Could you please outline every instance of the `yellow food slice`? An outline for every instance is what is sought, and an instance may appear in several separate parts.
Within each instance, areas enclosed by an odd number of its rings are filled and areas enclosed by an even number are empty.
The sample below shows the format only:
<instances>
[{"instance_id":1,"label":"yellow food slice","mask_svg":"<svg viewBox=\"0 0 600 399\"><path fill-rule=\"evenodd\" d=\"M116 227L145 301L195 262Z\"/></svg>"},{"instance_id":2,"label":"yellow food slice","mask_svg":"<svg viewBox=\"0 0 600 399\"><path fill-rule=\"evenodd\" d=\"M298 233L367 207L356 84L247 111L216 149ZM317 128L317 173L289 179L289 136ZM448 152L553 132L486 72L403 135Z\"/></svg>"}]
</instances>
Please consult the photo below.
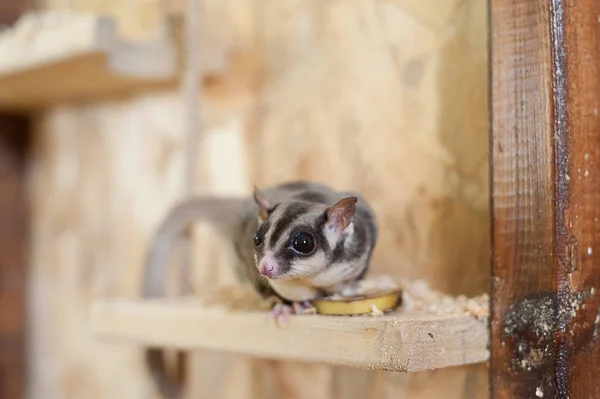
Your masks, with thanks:
<instances>
[{"instance_id":1,"label":"yellow food slice","mask_svg":"<svg viewBox=\"0 0 600 399\"><path fill-rule=\"evenodd\" d=\"M401 303L401 291L393 291L381 295L365 297L338 299L333 300L327 299L315 300L313 303L317 313L329 315L354 315L374 313L378 310L382 312L395 309Z\"/></svg>"}]
</instances>

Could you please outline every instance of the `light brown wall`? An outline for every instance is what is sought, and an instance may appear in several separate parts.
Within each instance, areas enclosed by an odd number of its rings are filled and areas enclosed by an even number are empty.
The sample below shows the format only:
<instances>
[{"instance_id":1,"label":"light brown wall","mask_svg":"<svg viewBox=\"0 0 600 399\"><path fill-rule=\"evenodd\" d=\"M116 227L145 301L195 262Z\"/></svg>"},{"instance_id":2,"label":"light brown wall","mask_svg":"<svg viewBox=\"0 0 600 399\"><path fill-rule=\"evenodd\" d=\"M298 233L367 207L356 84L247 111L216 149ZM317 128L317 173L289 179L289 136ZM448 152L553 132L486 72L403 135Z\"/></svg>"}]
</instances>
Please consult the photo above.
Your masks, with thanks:
<instances>
[{"instance_id":1,"label":"light brown wall","mask_svg":"<svg viewBox=\"0 0 600 399\"><path fill-rule=\"evenodd\" d=\"M488 290L488 224L487 2L480 0L373 0L351 1L287 0L277 2L208 0L207 44L227 61L224 71L206 82L206 134L198 168L208 172L198 184L199 191L246 193L253 181L262 185L294 178L315 179L337 187L359 189L370 199L379 217L382 231L374 259L375 269L410 278L426 277L434 287L452 293L474 294ZM50 110L41 115L30 168L35 220L32 248L32 375L31 398L149 398L151 391L138 348L94 342L87 334L87 311L95 298L138 295L142 257L153 227L183 190L183 105L177 91L107 103L82 104ZM486 398L486 368L478 366L407 375L247 359L204 352L194 358L193 398L277 398L283 391L293 398ZM73 8L110 10L132 36L152 36L158 18L156 2L69 0ZM228 281L228 274L211 266L228 257L212 247L208 230L199 227L196 249L198 261L194 282L199 292L208 280ZM63 7L61 0L47 0L50 7ZM250 382L256 375L263 383Z\"/></svg>"}]
</instances>

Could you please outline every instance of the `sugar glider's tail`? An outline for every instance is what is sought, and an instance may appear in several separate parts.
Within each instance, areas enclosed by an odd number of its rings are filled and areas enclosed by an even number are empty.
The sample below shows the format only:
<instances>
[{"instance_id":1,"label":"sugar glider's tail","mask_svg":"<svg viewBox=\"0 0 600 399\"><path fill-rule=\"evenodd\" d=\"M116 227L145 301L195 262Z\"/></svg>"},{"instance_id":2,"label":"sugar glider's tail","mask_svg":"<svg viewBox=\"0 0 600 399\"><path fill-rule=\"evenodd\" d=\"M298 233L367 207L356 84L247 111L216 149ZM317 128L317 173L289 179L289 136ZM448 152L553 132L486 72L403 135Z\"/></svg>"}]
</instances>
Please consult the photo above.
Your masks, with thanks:
<instances>
[{"instance_id":1,"label":"sugar glider's tail","mask_svg":"<svg viewBox=\"0 0 600 399\"><path fill-rule=\"evenodd\" d=\"M207 197L186 199L171 209L169 213L159 226L158 230L152 240L145 262L143 284L143 297L148 298L164 297L165 293L164 283L167 271L167 267L175 246L186 230L193 222L201 220L209 222L217 231L227 234L234 230L241 219L240 211L242 213L245 200L241 198L228 198ZM164 349L151 347L146 349L145 356L146 364L153 379L163 397L171 399L182 398L182 391L185 381L185 353L179 352L175 376L170 376L168 372Z\"/></svg>"}]
</instances>

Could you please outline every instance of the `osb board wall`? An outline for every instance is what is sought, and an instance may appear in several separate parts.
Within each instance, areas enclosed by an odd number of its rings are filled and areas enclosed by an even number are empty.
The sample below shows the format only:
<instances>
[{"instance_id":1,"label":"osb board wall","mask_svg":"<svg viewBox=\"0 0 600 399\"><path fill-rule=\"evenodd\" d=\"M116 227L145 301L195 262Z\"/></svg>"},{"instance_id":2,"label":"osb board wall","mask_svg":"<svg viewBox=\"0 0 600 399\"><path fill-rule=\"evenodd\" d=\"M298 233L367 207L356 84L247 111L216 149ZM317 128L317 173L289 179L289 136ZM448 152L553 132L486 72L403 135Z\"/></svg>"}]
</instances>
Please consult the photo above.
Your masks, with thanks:
<instances>
[{"instance_id":1,"label":"osb board wall","mask_svg":"<svg viewBox=\"0 0 600 399\"><path fill-rule=\"evenodd\" d=\"M230 61L229 69L206 82L205 120L208 132L202 143L198 192L246 193L252 182L262 185L294 178L314 179L337 187L361 190L372 202L380 219L382 233L374 258L374 268L408 278L426 277L434 287L452 293L474 294L488 289L488 144L486 2L482 0L371 0L334 2L287 0L271 4L257 1L209 1L207 7L206 45L221 50ZM33 210L31 337L32 379L30 398L150 398L151 391L138 348L94 342L87 334L87 311L95 298L139 295L141 263L150 234L173 201L182 193L184 151L182 102L178 92L158 94L109 103L81 104L51 110L40 116L30 167ZM486 368L478 366L407 375L255 360L203 352L194 358L194 377L189 397L197 398L310 398L486 398ZM70 0L69 7L112 12L131 33L152 32L156 22L143 16L159 6L153 1L107 2ZM196 240L197 267L193 273L196 290L201 291L208 281L227 281L232 277L215 265L228 259L209 230L199 225ZM59 0L48 0L49 7L65 7Z\"/></svg>"}]
</instances>

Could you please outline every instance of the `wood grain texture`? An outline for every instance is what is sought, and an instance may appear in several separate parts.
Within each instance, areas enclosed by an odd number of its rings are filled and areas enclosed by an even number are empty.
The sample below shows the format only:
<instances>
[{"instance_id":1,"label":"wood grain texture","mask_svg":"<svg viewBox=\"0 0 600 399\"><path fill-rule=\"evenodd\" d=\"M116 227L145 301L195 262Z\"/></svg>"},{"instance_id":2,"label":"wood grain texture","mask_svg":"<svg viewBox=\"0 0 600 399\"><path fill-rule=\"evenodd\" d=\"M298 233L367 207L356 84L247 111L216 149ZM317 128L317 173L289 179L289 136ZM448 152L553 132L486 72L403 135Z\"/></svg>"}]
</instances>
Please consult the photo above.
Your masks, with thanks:
<instances>
[{"instance_id":1,"label":"wood grain texture","mask_svg":"<svg viewBox=\"0 0 600 399\"><path fill-rule=\"evenodd\" d=\"M338 317L334 316L308 315L292 317L285 326L278 326L271 320L268 312L232 312L216 307L208 307L197 301L173 300L126 301L115 300L99 302L94 306L91 322L92 330L97 336L141 344L184 349L208 349L281 360L300 360L378 370L412 372L483 362L488 358L487 344L488 340L487 317L479 318L464 312L439 315L434 312L414 311L402 311L384 316Z\"/></svg>"},{"instance_id":2,"label":"wood grain texture","mask_svg":"<svg viewBox=\"0 0 600 399\"><path fill-rule=\"evenodd\" d=\"M28 255L27 257L29 226L29 210L26 191L26 159L29 122L27 118L0 114L0 399L19 399L24 397L27 381L26 343L27 333L26 312Z\"/></svg>"},{"instance_id":3,"label":"wood grain texture","mask_svg":"<svg viewBox=\"0 0 600 399\"><path fill-rule=\"evenodd\" d=\"M599 330L600 240L600 122L598 115L600 100L600 80L598 76L600 25L598 19L600 4L594 1L541 1L491 0L492 61L493 265L492 294L491 385L493 398L591 398L600 395L600 380L597 376L600 348Z\"/></svg>"},{"instance_id":4,"label":"wood grain texture","mask_svg":"<svg viewBox=\"0 0 600 399\"><path fill-rule=\"evenodd\" d=\"M556 54L563 57L560 64L564 71L555 78L555 86L560 87L560 92L555 94L555 121L562 121L558 128L560 136L557 169L560 202L557 220L557 233L559 237L557 244L558 264L563 266L560 286L563 308L569 308L569 298L577 297L581 298L578 308L574 309L573 317L561 324L561 356L568 356L567 364L561 364L565 369L565 387L571 399L600 397L600 380L597 373L600 368L600 158L600 3L593 0L581 0L570 2L554 0L555 25L562 26L564 40L555 40L555 47L560 43L565 54Z\"/></svg>"}]
</instances>

